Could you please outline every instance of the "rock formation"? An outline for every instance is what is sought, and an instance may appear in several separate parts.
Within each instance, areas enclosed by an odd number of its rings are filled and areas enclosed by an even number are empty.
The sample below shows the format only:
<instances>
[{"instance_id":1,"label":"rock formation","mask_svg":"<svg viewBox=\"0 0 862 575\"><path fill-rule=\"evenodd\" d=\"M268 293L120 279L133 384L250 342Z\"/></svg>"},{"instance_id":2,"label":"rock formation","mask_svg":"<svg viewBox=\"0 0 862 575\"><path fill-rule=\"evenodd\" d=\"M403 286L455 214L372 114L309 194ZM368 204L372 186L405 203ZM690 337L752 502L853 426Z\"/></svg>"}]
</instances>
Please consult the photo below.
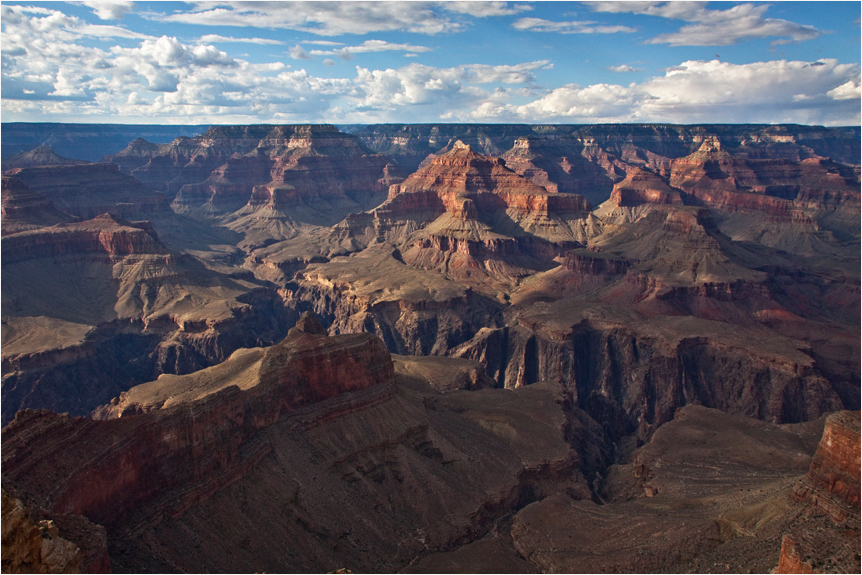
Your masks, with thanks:
<instances>
[{"instance_id":1,"label":"rock formation","mask_svg":"<svg viewBox=\"0 0 862 575\"><path fill-rule=\"evenodd\" d=\"M188 372L222 360L238 347L268 343L284 334L288 326L283 304L273 290L252 282L231 278L206 269L193 257L173 253L160 243L150 222L128 222L106 214L90 220L30 230L3 236L3 422L7 422L22 407L40 407L83 414L126 388L164 372Z\"/></svg>"},{"instance_id":2,"label":"rock formation","mask_svg":"<svg viewBox=\"0 0 862 575\"><path fill-rule=\"evenodd\" d=\"M450 363L460 370L467 362L438 358L436 368L404 356L394 365L380 340L368 334L326 336L314 319L305 316L283 342L270 348L239 350L225 363L188 376L166 376L134 388L97 411L96 419L74 418L43 411L23 411L3 432L3 480L24 489L35 502L57 513L79 513L107 527L112 566L118 570L248 569L278 571L346 568L396 570L429 551L438 551L483 535L503 514L561 489L578 498L590 494L577 469L578 456L562 435L569 423L555 386L535 386L525 390L436 391L426 377ZM245 521L269 524L250 538ZM56 463L49 469L40 463L48 458ZM291 540L291 546L273 544L278 540Z\"/></svg>"},{"instance_id":3,"label":"rock formation","mask_svg":"<svg viewBox=\"0 0 862 575\"><path fill-rule=\"evenodd\" d=\"M389 190L389 200L371 212L350 217L336 229L336 237L368 243L385 241L397 246L405 263L415 267L442 272L445 277L471 284L483 284L488 277L492 292L497 285L510 285L522 277L549 266L549 262L567 248L582 245L600 230L597 222L589 217L590 204L580 195L552 193L509 170L501 159L480 155L458 140L447 153L436 157L426 166Z\"/></svg>"},{"instance_id":4,"label":"rock formation","mask_svg":"<svg viewBox=\"0 0 862 575\"><path fill-rule=\"evenodd\" d=\"M56 209L53 203L43 195L27 187L21 180L12 177L2 176L2 236L18 232L72 221L74 218Z\"/></svg>"},{"instance_id":5,"label":"rock formation","mask_svg":"<svg viewBox=\"0 0 862 575\"><path fill-rule=\"evenodd\" d=\"M20 168L25 168L60 165L74 165L88 163L85 161L66 158L57 155L50 147L42 145L28 151L3 159L2 164L4 171Z\"/></svg>"},{"instance_id":6,"label":"rock formation","mask_svg":"<svg viewBox=\"0 0 862 575\"><path fill-rule=\"evenodd\" d=\"M139 181L120 172L117 165L103 163L85 163L65 166L46 166L6 170L4 174L13 176L35 191L45 196L62 212L83 219L89 219L103 213L111 213L119 217L133 219L163 213L169 209L164 195L149 189Z\"/></svg>"},{"instance_id":7,"label":"rock formation","mask_svg":"<svg viewBox=\"0 0 862 575\"><path fill-rule=\"evenodd\" d=\"M89 558L86 540L103 526L113 570L126 571L644 571L858 571L858 414L860 402L860 130L800 126L518 125L307 126L217 126L197 136L155 145L145 131L106 163L17 168L3 180L3 424L3 490L24 504L34 524L47 519Z\"/></svg>"},{"instance_id":8,"label":"rock formation","mask_svg":"<svg viewBox=\"0 0 862 575\"><path fill-rule=\"evenodd\" d=\"M2 564L4 573L110 573L110 561L107 551L107 539L105 530L79 515L51 514L52 519L39 519L47 514L41 510L35 513L20 500L8 495L4 488L2 495L3 518Z\"/></svg>"}]
</instances>

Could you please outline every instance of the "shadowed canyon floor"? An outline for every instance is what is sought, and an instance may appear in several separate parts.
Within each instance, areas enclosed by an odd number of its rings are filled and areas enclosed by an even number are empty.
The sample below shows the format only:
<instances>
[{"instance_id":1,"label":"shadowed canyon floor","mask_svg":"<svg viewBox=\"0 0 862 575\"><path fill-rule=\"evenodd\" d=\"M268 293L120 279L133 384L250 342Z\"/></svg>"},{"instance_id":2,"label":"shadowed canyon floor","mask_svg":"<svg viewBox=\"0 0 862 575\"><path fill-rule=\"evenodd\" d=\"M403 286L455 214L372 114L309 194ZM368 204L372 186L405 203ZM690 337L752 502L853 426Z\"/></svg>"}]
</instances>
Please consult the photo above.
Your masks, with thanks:
<instances>
[{"instance_id":1,"label":"shadowed canyon floor","mask_svg":"<svg viewBox=\"0 0 862 575\"><path fill-rule=\"evenodd\" d=\"M212 126L165 143L151 143L144 128L104 155L52 151L52 140L94 133L73 127L4 136L2 204L3 571L55 569L130 572L476 572L857 572L859 568L860 228L859 130L800 126L452 126ZM106 142L122 133L106 126Z\"/></svg>"}]
</instances>

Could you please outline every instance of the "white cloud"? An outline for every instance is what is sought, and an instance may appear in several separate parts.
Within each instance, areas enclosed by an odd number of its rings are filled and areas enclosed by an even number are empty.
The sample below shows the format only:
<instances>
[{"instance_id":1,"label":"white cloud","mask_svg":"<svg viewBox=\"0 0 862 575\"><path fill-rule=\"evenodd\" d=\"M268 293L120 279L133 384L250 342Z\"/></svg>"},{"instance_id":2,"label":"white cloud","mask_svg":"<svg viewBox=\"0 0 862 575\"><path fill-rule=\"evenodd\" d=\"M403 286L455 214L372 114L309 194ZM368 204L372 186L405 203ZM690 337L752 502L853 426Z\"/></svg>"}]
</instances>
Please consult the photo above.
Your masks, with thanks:
<instances>
[{"instance_id":1,"label":"white cloud","mask_svg":"<svg viewBox=\"0 0 862 575\"><path fill-rule=\"evenodd\" d=\"M860 65L840 63L836 60L756 62L742 65L713 61L687 61L641 83L549 86L538 85L552 64L549 59L505 65L465 64L442 68L413 63L395 68L351 67L347 77L322 78L276 60L255 64L230 55L203 39L188 43L172 37L123 37L122 45L107 48L90 40L97 31L105 38L113 37L115 26L92 27L82 20L53 9L0 5L3 23L2 78L2 114L17 121L105 121L119 116L130 122L361 122L470 121L535 122L793 122L807 124L858 125L860 121ZM413 54L425 46L370 40L353 47L323 39L307 43L338 54L392 50ZM299 44L288 51L295 56L308 55ZM612 69L625 72L634 67L625 63ZM323 63L331 67L336 61L327 57ZM698 5L688 12L697 16Z\"/></svg>"},{"instance_id":2,"label":"white cloud","mask_svg":"<svg viewBox=\"0 0 862 575\"><path fill-rule=\"evenodd\" d=\"M772 44L781 44L793 41L798 42L815 38L820 35L820 31L813 26L800 24L781 19L764 18L770 5L740 4L726 10L710 10L705 8L706 3L698 2L596 2L588 4L594 11L617 13L629 12L685 21L693 23L680 28L677 32L660 35L649 40L652 44L668 44L674 46L719 46L735 44L742 40L771 37L780 38Z\"/></svg>"},{"instance_id":3,"label":"white cloud","mask_svg":"<svg viewBox=\"0 0 862 575\"><path fill-rule=\"evenodd\" d=\"M227 37L214 34L207 34L202 36L198 40L198 42L205 43L248 43L262 45L283 45L284 42L272 39L256 38L245 38Z\"/></svg>"},{"instance_id":4,"label":"white cloud","mask_svg":"<svg viewBox=\"0 0 862 575\"><path fill-rule=\"evenodd\" d=\"M298 60L306 60L312 57L299 45L295 45L288 50L288 53L291 58Z\"/></svg>"},{"instance_id":5,"label":"white cloud","mask_svg":"<svg viewBox=\"0 0 862 575\"><path fill-rule=\"evenodd\" d=\"M513 23L512 27L518 30L538 32L554 32L564 34L602 34L625 33L635 32L636 29L625 26L612 26L596 25L597 23L593 21L568 21L558 22L550 21L545 19L528 17L530 18L522 18Z\"/></svg>"},{"instance_id":6,"label":"white cloud","mask_svg":"<svg viewBox=\"0 0 862 575\"><path fill-rule=\"evenodd\" d=\"M445 9L452 12L467 14L477 17L502 16L511 15L526 11L532 10L532 7L528 5L514 5L510 6L509 3L500 1L484 1L480 2L472 1L454 1L450 2L444 2L440 5Z\"/></svg>"},{"instance_id":7,"label":"white cloud","mask_svg":"<svg viewBox=\"0 0 862 575\"><path fill-rule=\"evenodd\" d=\"M606 68L611 71L621 73L642 71L644 68L639 68L626 64L621 65L613 66Z\"/></svg>"},{"instance_id":8,"label":"white cloud","mask_svg":"<svg viewBox=\"0 0 862 575\"><path fill-rule=\"evenodd\" d=\"M213 8L211 4L199 3L193 11L168 14L150 14L151 18L164 21L213 26L230 26L291 29L326 36L345 34L362 34L384 31L406 31L430 35L454 32L463 29L463 24L441 13L440 7L448 3L419 2L242 2L228 1L219 3Z\"/></svg>"},{"instance_id":9,"label":"white cloud","mask_svg":"<svg viewBox=\"0 0 862 575\"><path fill-rule=\"evenodd\" d=\"M428 52L433 50L427 47L408 44L404 44L392 43L380 40L366 40L363 44L356 46L348 46L340 45L341 47L331 50L312 50L308 53L314 56L336 56L346 60L351 60L354 54L362 53L392 51L421 52Z\"/></svg>"},{"instance_id":10,"label":"white cloud","mask_svg":"<svg viewBox=\"0 0 862 575\"><path fill-rule=\"evenodd\" d=\"M403 44L391 43L380 40L368 40L359 46L347 47L344 49L354 53L389 51L405 51L421 53L433 50L427 47L408 44Z\"/></svg>"},{"instance_id":11,"label":"white cloud","mask_svg":"<svg viewBox=\"0 0 862 575\"><path fill-rule=\"evenodd\" d=\"M81 3L94 10L93 11L101 20L112 20L123 19L125 15L134 9L135 2L119 0L86 0Z\"/></svg>"},{"instance_id":12,"label":"white cloud","mask_svg":"<svg viewBox=\"0 0 862 575\"><path fill-rule=\"evenodd\" d=\"M836 100L858 100L862 95L859 82L851 80L827 92L828 96Z\"/></svg>"},{"instance_id":13,"label":"white cloud","mask_svg":"<svg viewBox=\"0 0 862 575\"><path fill-rule=\"evenodd\" d=\"M582 87L572 84L558 88L537 100L521 106L508 105L495 111L496 118L505 113L513 121L594 122L757 123L774 123L789 122L807 124L854 125L860 122L859 66L855 64L839 64L836 60L826 59L814 63L782 60L738 65L717 61L687 61L666 71L664 76L655 77L643 83L626 86L603 84Z\"/></svg>"}]
</instances>

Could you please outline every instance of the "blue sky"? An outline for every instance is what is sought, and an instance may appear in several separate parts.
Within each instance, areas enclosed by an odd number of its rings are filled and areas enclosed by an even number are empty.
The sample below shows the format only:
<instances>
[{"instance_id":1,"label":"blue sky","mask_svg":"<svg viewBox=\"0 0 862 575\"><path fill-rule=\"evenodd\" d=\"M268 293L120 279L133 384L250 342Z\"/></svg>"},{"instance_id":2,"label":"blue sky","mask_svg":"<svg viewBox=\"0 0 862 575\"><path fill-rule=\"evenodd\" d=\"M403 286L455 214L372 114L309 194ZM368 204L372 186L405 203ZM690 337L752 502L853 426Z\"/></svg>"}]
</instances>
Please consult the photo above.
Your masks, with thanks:
<instances>
[{"instance_id":1,"label":"blue sky","mask_svg":"<svg viewBox=\"0 0 862 575\"><path fill-rule=\"evenodd\" d=\"M3 1L2 6L2 120L133 123L289 123L468 122L595 123L618 122L860 124L860 2L90 2L47 2Z\"/></svg>"}]
</instances>

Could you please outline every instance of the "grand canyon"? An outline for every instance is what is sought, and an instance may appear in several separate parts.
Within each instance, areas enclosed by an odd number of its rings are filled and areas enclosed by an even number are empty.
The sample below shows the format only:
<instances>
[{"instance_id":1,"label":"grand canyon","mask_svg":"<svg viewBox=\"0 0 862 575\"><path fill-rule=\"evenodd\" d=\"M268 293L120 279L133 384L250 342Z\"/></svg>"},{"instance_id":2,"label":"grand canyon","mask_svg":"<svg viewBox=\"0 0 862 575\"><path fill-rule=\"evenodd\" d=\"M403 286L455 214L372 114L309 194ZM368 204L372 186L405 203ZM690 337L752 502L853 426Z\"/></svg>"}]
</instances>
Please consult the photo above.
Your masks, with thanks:
<instances>
[{"instance_id":1,"label":"grand canyon","mask_svg":"<svg viewBox=\"0 0 862 575\"><path fill-rule=\"evenodd\" d=\"M548 572L859 573L860 557L860 129L783 124L354 124L138 126L9 123L2 126L2 456L3 572Z\"/></svg>"}]
</instances>

